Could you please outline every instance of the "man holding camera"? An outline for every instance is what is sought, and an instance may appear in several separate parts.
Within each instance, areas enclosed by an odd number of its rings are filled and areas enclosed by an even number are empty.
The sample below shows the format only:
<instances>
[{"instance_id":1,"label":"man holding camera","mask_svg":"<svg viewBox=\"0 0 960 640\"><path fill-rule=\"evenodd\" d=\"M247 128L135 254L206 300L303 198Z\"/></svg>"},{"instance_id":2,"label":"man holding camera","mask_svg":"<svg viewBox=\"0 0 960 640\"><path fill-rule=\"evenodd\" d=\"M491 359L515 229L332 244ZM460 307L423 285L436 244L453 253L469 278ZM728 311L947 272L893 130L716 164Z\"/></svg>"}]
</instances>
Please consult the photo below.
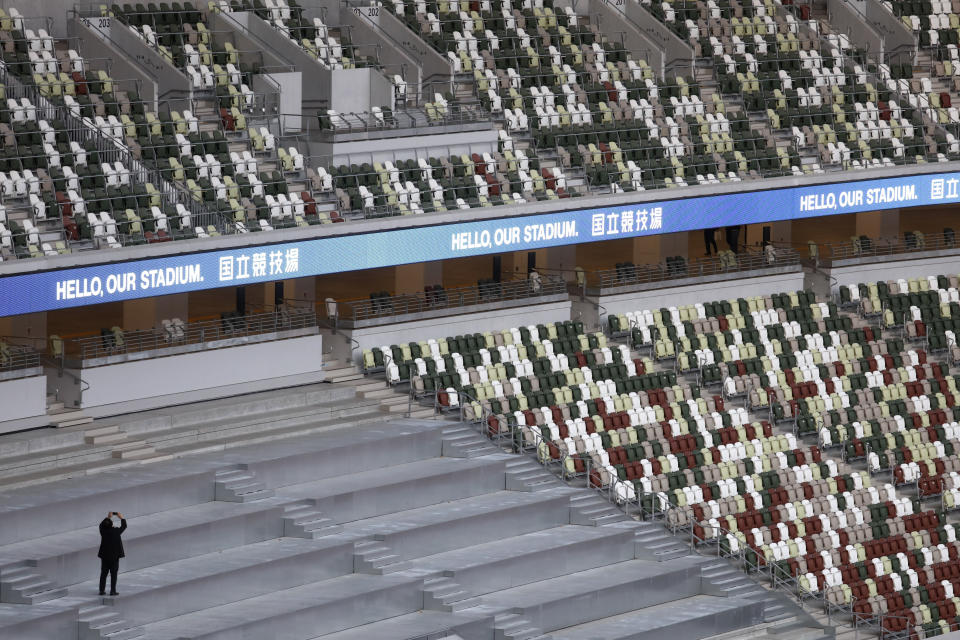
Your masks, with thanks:
<instances>
[{"instance_id":1,"label":"man holding camera","mask_svg":"<svg viewBox=\"0 0 960 640\"><path fill-rule=\"evenodd\" d=\"M101 539L98 556L101 560L101 570L99 584L99 595L105 595L106 577L109 572L111 580L111 596L119 595L116 589L117 576L119 565L119 559L124 557L124 551L120 535L127 529L126 519L118 512L109 512L107 517L100 523L99 528Z\"/></svg>"}]
</instances>

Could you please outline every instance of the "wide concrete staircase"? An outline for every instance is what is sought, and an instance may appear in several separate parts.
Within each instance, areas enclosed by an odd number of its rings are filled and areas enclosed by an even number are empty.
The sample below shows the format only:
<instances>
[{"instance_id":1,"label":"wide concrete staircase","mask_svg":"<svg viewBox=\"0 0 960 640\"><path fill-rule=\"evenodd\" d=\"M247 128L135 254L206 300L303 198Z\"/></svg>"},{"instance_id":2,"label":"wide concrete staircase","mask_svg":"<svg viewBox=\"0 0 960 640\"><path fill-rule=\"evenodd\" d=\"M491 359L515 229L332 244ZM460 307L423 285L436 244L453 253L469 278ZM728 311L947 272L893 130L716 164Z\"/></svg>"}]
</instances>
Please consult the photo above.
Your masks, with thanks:
<instances>
[{"instance_id":1,"label":"wide concrete staircase","mask_svg":"<svg viewBox=\"0 0 960 640\"><path fill-rule=\"evenodd\" d=\"M0 491L63 479L74 478L200 453L207 453L378 421L384 418L383 398L365 398L362 391L373 382L361 380L332 384L322 383L228 398L85 422L77 425L6 435L0 440ZM406 399L395 395L387 400L406 409Z\"/></svg>"},{"instance_id":2,"label":"wide concrete staircase","mask_svg":"<svg viewBox=\"0 0 960 640\"><path fill-rule=\"evenodd\" d=\"M563 484L523 457L499 451L464 427L434 420L385 419L377 410L380 421L274 440L216 449L5 492L0 501L0 638L51 640L144 638L148 640L275 638L279 640L352 640L452 638L467 640L521 640L533 638L703 638L740 629L764 629L796 616L797 638L829 637L787 600L738 575L732 580L716 560L693 555L658 524L635 522L588 490ZM128 518L118 597L97 597L99 519L116 509ZM169 414L169 431L184 429L200 416L186 410Z\"/></svg>"}]
</instances>

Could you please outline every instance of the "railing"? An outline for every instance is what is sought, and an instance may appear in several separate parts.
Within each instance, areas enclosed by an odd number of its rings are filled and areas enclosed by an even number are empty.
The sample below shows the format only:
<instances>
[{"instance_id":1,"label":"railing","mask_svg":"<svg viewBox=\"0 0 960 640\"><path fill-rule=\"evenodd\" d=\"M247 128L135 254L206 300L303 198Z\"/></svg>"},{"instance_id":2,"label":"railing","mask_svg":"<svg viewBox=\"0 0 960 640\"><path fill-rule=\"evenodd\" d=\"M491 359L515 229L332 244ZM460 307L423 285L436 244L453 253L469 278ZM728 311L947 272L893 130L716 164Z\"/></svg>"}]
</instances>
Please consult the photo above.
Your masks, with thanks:
<instances>
[{"instance_id":1,"label":"railing","mask_svg":"<svg viewBox=\"0 0 960 640\"><path fill-rule=\"evenodd\" d=\"M483 433L501 446L504 439L509 439L514 452L524 453L533 447L538 461L549 469L553 463L560 463L559 478L568 480L566 459L577 458L584 462L587 486L606 496L612 504L620 505L628 516L637 515L642 519L662 520L664 524L674 535L685 534L693 551L703 553L702 547L715 544L717 557L727 558L742 568L745 572L765 575L773 589L785 591L794 596L801 604L805 601L816 601L827 615L830 625L837 616L857 633L862 629L878 635L881 640L890 640L915 637L916 624L907 618L886 613L865 614L856 611L857 599L845 604L838 604L829 600L825 589L810 590L776 561L768 561L754 550L755 559L748 554L749 545L740 541L735 550L719 543L729 535L736 538L735 534L718 523L698 521L681 513L681 508L671 502L666 494L657 492L649 493L635 492L634 499L626 499L630 492L619 493L618 486L626 483L615 478L605 485L598 486L590 470L590 458L582 454L565 454L561 449L559 459L544 456L546 441L536 430L528 429L526 433L517 426L501 427L493 434L488 425L488 419L492 414L484 405L462 391L457 391L461 420L479 424ZM434 406L439 410L438 391L423 395L432 396ZM698 525L710 533L701 537L695 532ZM480 407L479 413L474 409L468 412L466 406L475 403ZM410 403L416 397L411 384ZM894 626L904 628L900 631L889 631Z\"/></svg>"},{"instance_id":2,"label":"railing","mask_svg":"<svg viewBox=\"0 0 960 640\"><path fill-rule=\"evenodd\" d=\"M161 328L132 331L106 332L102 335L65 341L67 354L85 360L125 353L145 352L169 347L203 343L225 339L259 335L282 331L303 329L317 326L317 318L313 309L278 309L277 311L257 313L244 316L225 317L219 320L180 324L173 323Z\"/></svg>"},{"instance_id":3,"label":"railing","mask_svg":"<svg viewBox=\"0 0 960 640\"><path fill-rule=\"evenodd\" d=\"M864 257L885 256L931 251L956 249L960 248L954 233L942 233L924 234L911 240L898 237L894 239L876 239L870 238L866 247L861 240L829 244L823 246L829 249L833 260L851 259Z\"/></svg>"},{"instance_id":4,"label":"railing","mask_svg":"<svg viewBox=\"0 0 960 640\"><path fill-rule=\"evenodd\" d=\"M584 462L585 470L584 474L587 478L589 487L590 469L590 458L581 454L568 454L558 447L559 455L556 459L549 455L543 456L544 449L549 450L548 444L542 435L531 429L526 434L516 427L499 428L496 433L490 431L488 419L495 416L484 404L461 389L456 390L458 401L455 407L442 405L439 400L440 390L417 395L411 383L408 398L408 416L415 400L429 398L436 412L441 413L445 408L458 411L460 422L480 424L484 435L494 441L498 447L503 448L505 439L510 442L510 447L513 452L523 454L533 449L539 463L548 468L552 465L559 465L559 478L565 481L574 477L579 477L580 473L569 474L567 467L567 460L577 458ZM473 406L474 402L480 409L480 414L475 413ZM528 436L534 441L532 445L525 440Z\"/></svg>"},{"instance_id":5,"label":"railing","mask_svg":"<svg viewBox=\"0 0 960 640\"><path fill-rule=\"evenodd\" d=\"M625 483L615 478L605 486L597 486L590 472L590 458L582 454L569 455L560 450L560 459L545 458L542 454L546 441L531 428L528 433L533 437L537 460L548 468L552 462L560 462L560 479L567 480L566 459L576 457L584 462L587 486L605 495L610 502L623 508L628 516L637 515L642 519L662 520L671 533L688 535L690 548L698 553L703 545L716 544L716 557L724 557L738 564L748 573L766 574L774 590L786 590L800 601L815 600L820 604L831 622L834 615L844 616L855 630L866 629L879 635L881 639L910 638L915 628L914 623L908 619L884 613L871 615L855 612L856 599L846 605L839 605L828 600L824 589L811 591L803 587L798 579L790 574L776 562L768 562L759 556L753 561L747 553L747 545L741 543L736 550L723 548L719 543L723 537L734 534L722 526L709 522L698 522L692 519L681 525L687 518L680 515L680 507L674 505L664 493L636 493L633 500L626 499L630 492L623 491L622 498L617 486ZM492 434L486 423L490 412L479 402L481 415L467 416L461 408L461 419L481 424L483 433L500 444L504 438L510 438L514 452L523 453L531 448L524 439L528 435L515 426ZM707 530L716 530L716 534L700 538L696 533L697 524ZM887 631L892 621L900 621L906 630L895 632ZM465 404L462 400L477 402L458 390L461 407Z\"/></svg>"},{"instance_id":6,"label":"railing","mask_svg":"<svg viewBox=\"0 0 960 640\"><path fill-rule=\"evenodd\" d=\"M638 516L644 520L662 520L666 528L674 535L686 534L692 551L703 554L702 546L716 545L716 556L731 560L746 572L765 575L774 591L783 590L788 592L800 602L814 600L821 606L832 625L834 616L842 616L858 634L860 629L877 634L881 640L890 640L913 637L917 626L909 619L887 613L865 614L855 611L857 599L841 606L828 600L824 588L813 591L803 588L799 579L791 575L776 562L769 562L757 553L755 561L747 554L748 546L741 542L737 549L723 548L719 540L734 533L716 523L697 521L680 515L680 507L673 504L664 492L645 493L637 492L632 500L622 498L617 486L627 483L614 478L606 485L597 486L590 469L591 459L587 454L568 454L559 449L559 459L542 455L548 442L536 431L529 428L525 434L519 426L509 426L492 434L487 419L493 415L483 404L458 389L458 408L461 421L480 424L482 433L501 447L504 439L509 439L514 452L523 454L533 448L537 460L549 470L557 462L560 468L557 474L564 481L581 474L567 475L567 459L580 459L584 464L587 487L605 496L612 504L620 506L628 516ZM439 392L435 391L418 397L431 397L435 410L440 411ZM480 406L480 413L468 414L465 407L473 402ZM890 622L899 621L905 627L903 631L889 631ZM696 534L696 525L717 534L701 537ZM411 383L409 405L417 397ZM527 442L528 436L534 441L532 445ZM630 495L625 491L622 496Z\"/></svg>"},{"instance_id":7,"label":"railing","mask_svg":"<svg viewBox=\"0 0 960 640\"><path fill-rule=\"evenodd\" d=\"M488 123L495 118L483 109L479 102L467 102L453 100L448 102L445 113L432 118L425 107L412 107L404 109L395 109L388 113L384 113L382 121L371 112L339 112L334 116L329 116L324 112L319 117L330 125L321 125L318 119L310 119L310 129L320 132L320 135L334 135L338 134L438 126L453 126L471 123Z\"/></svg>"},{"instance_id":8,"label":"railing","mask_svg":"<svg viewBox=\"0 0 960 640\"><path fill-rule=\"evenodd\" d=\"M0 339L0 372L16 371L30 369L41 366L43 355L41 352L26 346L12 344L4 340Z\"/></svg>"},{"instance_id":9,"label":"railing","mask_svg":"<svg viewBox=\"0 0 960 640\"><path fill-rule=\"evenodd\" d=\"M679 508L668 500L664 494L643 494L637 493L635 501L642 519L663 519L668 529L675 535L683 533L689 536L691 549L701 554L703 545L716 545L716 556L731 560L747 573L765 574L774 590L786 590L799 601L814 600L822 607L830 622L838 615L849 619L849 624L856 630L865 629L878 634L881 639L912 638L913 622L905 618L885 613L871 615L855 612L856 598L846 605L839 605L828 600L824 588L813 591L804 588L798 578L791 575L776 562L761 561L758 553L756 560L751 559L747 552L748 547L741 542L736 550L730 549L725 550L719 541L729 535L737 537L726 528L710 522L691 520L684 525L676 524L682 519L672 514L679 513ZM632 502L615 500L616 486L622 482L616 479L606 488L611 502L620 504L629 516ZM903 632L891 632L886 629L893 620L902 621L906 628ZM716 530L716 535L701 537L694 532L698 525L706 530ZM654 497L652 510L643 508L644 498Z\"/></svg>"},{"instance_id":10,"label":"railing","mask_svg":"<svg viewBox=\"0 0 960 640\"><path fill-rule=\"evenodd\" d=\"M0 68L0 81L5 85L7 97L27 97L37 111L37 118L63 122L69 138L79 144L92 143L103 161L121 161L130 172L131 181L139 184L152 183L169 204L183 204L190 212L195 225L213 225L223 233L226 228L225 219L218 213L204 210L184 188L167 181L156 168L149 167L135 158L123 140L115 138L107 132L100 129L93 120L76 114L64 105L54 104L43 95L37 86L26 83L5 68Z\"/></svg>"},{"instance_id":11,"label":"railing","mask_svg":"<svg viewBox=\"0 0 960 640\"><path fill-rule=\"evenodd\" d=\"M800 265L799 253L791 249L777 249L775 257L771 260L761 253L743 253L736 255L733 259L715 258L698 259L681 265L658 264L650 265L638 265L592 272L588 276L588 288L607 288L651 283L681 278L708 276L762 269Z\"/></svg>"},{"instance_id":12,"label":"railing","mask_svg":"<svg viewBox=\"0 0 960 640\"><path fill-rule=\"evenodd\" d=\"M439 309L447 309L492 302L516 300L562 294L566 293L566 282L561 278L546 276L541 279L538 287L529 279L498 283L493 282L471 287L439 290L434 292L392 296L380 298L338 302L339 319L357 321L373 318L385 317L424 312Z\"/></svg>"}]
</instances>

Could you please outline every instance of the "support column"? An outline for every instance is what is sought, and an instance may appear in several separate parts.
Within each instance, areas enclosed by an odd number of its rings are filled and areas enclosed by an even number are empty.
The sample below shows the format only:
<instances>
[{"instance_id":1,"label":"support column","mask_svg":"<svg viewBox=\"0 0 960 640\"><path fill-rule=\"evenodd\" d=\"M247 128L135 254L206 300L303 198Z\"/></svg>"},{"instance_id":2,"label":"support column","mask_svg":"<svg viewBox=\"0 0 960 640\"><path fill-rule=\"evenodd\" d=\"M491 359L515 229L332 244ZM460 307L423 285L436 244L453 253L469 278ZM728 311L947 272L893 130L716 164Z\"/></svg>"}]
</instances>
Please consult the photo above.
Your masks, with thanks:
<instances>
[{"instance_id":1,"label":"support column","mask_svg":"<svg viewBox=\"0 0 960 640\"><path fill-rule=\"evenodd\" d=\"M576 276L574 270L576 266L576 249L575 245L567 245L563 246L549 248L544 251L545 255L545 264L540 266L538 254L538 267L544 267L548 274L562 276L566 281L571 282L576 281Z\"/></svg>"},{"instance_id":2,"label":"support column","mask_svg":"<svg viewBox=\"0 0 960 640\"><path fill-rule=\"evenodd\" d=\"M45 341L47 337L47 315L45 312L37 313L0 318L0 336L6 336L26 338L34 338Z\"/></svg>"},{"instance_id":3,"label":"support column","mask_svg":"<svg viewBox=\"0 0 960 640\"><path fill-rule=\"evenodd\" d=\"M662 234L657 236L660 240L660 262L669 257L679 256L686 260L688 259L689 250L688 246L689 240L687 232L677 232L679 233Z\"/></svg>"},{"instance_id":4,"label":"support column","mask_svg":"<svg viewBox=\"0 0 960 640\"><path fill-rule=\"evenodd\" d=\"M521 279L527 277L527 251L513 252L502 254L501 280L505 282L517 279Z\"/></svg>"},{"instance_id":5,"label":"support column","mask_svg":"<svg viewBox=\"0 0 960 640\"><path fill-rule=\"evenodd\" d=\"M316 285L316 277L306 277L302 278L291 279L283 281L284 291L284 298L287 300L293 300L312 303L316 302L317 294Z\"/></svg>"},{"instance_id":6,"label":"support column","mask_svg":"<svg viewBox=\"0 0 960 640\"><path fill-rule=\"evenodd\" d=\"M792 244L792 221L778 221L770 224L771 228L771 240L777 245L783 246Z\"/></svg>"},{"instance_id":7,"label":"support column","mask_svg":"<svg viewBox=\"0 0 960 640\"><path fill-rule=\"evenodd\" d=\"M266 312L270 312L274 311L278 303L278 287L280 291L279 294L280 302L288 298L286 287L284 281L273 281L275 282L260 283L246 287L246 299L247 305L253 309L262 309ZM315 298L315 292L311 292L312 297Z\"/></svg>"},{"instance_id":8,"label":"support column","mask_svg":"<svg viewBox=\"0 0 960 640\"><path fill-rule=\"evenodd\" d=\"M123 301L123 330L132 330L151 329L159 327L163 319L179 318L185 322L189 320L189 311L188 294L176 294L149 298Z\"/></svg>"},{"instance_id":9,"label":"support column","mask_svg":"<svg viewBox=\"0 0 960 640\"><path fill-rule=\"evenodd\" d=\"M661 252L661 236L644 236L632 239L632 255L630 261L635 265L643 265L659 263L662 259Z\"/></svg>"},{"instance_id":10,"label":"support column","mask_svg":"<svg viewBox=\"0 0 960 640\"><path fill-rule=\"evenodd\" d=\"M415 294L422 291L426 283L426 269L424 263L418 263L416 264L400 265L395 267L394 292L396 295L409 294Z\"/></svg>"},{"instance_id":11,"label":"support column","mask_svg":"<svg viewBox=\"0 0 960 640\"><path fill-rule=\"evenodd\" d=\"M397 295L422 293L425 286L443 285L443 263L439 261L396 266L395 268L394 285L393 290Z\"/></svg>"},{"instance_id":12,"label":"support column","mask_svg":"<svg viewBox=\"0 0 960 640\"><path fill-rule=\"evenodd\" d=\"M883 238L888 239L896 238L899 234L900 226L900 210L896 210L856 213L856 234L867 236L873 239L879 239Z\"/></svg>"},{"instance_id":13,"label":"support column","mask_svg":"<svg viewBox=\"0 0 960 640\"><path fill-rule=\"evenodd\" d=\"M246 294L247 313L251 313L257 310L269 310L273 308L274 290L274 283L258 283L244 287Z\"/></svg>"},{"instance_id":14,"label":"support column","mask_svg":"<svg viewBox=\"0 0 960 640\"><path fill-rule=\"evenodd\" d=\"M443 285L443 262L439 261L430 262L424 263L424 285Z\"/></svg>"}]
</instances>

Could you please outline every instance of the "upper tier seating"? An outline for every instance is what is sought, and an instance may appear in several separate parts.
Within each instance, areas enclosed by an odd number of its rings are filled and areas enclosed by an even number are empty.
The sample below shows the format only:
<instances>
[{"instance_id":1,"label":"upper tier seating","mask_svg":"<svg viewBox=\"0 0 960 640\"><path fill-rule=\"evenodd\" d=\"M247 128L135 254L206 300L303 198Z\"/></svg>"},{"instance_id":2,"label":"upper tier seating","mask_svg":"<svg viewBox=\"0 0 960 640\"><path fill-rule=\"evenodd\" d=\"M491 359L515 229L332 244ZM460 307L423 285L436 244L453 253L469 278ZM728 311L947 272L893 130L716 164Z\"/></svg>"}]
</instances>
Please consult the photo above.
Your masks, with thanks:
<instances>
[{"instance_id":1,"label":"upper tier seating","mask_svg":"<svg viewBox=\"0 0 960 640\"><path fill-rule=\"evenodd\" d=\"M739 93L750 111L764 111L773 129L789 133L800 147L816 147L821 164L853 168L955 159L960 151L956 133L936 128L937 122L952 121L949 98L944 105L924 94L930 90L910 83L910 65L877 65L865 52L854 49L845 34L833 34L825 19L818 24L819 33L808 28L809 8L770 0L747 3L709 0L684 0L654 3L646 0L642 3L692 45L697 56L711 60L722 93Z\"/></svg>"},{"instance_id":2,"label":"upper tier seating","mask_svg":"<svg viewBox=\"0 0 960 640\"><path fill-rule=\"evenodd\" d=\"M211 30L210 12L251 10L334 69L375 63L358 55L343 32L286 0L263 3L220 0L198 8L191 3L104 4L100 12L117 17L192 79L196 90L211 94L209 105L201 96L194 110L152 113L129 83L116 81L99 65L61 47L14 9L0 13L0 41L6 70L105 135L121 141L183 194L178 208L165 196L121 205L109 192L118 169L115 161L101 171L110 206L95 205L97 220L57 222L51 208L54 192L8 206L0 236L5 258L59 254L88 239L102 247L344 221L353 217L425 213L616 192L951 159L960 158L960 121L948 89L922 75L923 64L878 64L821 20L818 33L810 28L809 9L772 0L641 3L689 42L699 59L695 76L659 76L644 58L603 34L586 16L541 0L515 6L508 0L475 4L397 0L384 5L452 63L461 85L472 81L478 99L501 123L496 151L430 157L414 148L395 153L394 159L344 165L308 157L295 140L283 139L256 112L261 97L253 93L254 58L235 48L229 35ZM419 97L427 120L440 122L458 110L461 98L438 93ZM945 4L893 3L902 16L949 16ZM197 228L189 212L217 212L219 224ZM370 122L396 123L394 111L385 106L370 114ZM334 130L352 115L327 112L320 121ZM30 109L13 108L11 129L23 128ZM24 136L14 130L17 157L26 163ZM408 99L402 79L393 78L399 105ZM142 187L166 195L168 187L147 179Z\"/></svg>"},{"instance_id":3,"label":"upper tier seating","mask_svg":"<svg viewBox=\"0 0 960 640\"><path fill-rule=\"evenodd\" d=\"M699 86L689 77L659 82L649 65L603 35L568 8L560 12L549 0L518 8L507 2L484 3L479 10L460 8L445 2L393 2L386 5L440 52L448 56L456 71L474 75L479 97L495 113L503 113L508 131L524 135L529 129L538 149L556 148L564 167L583 166L592 186L612 185L613 191L725 181L747 175L803 173L795 153L786 147L778 148L772 137L754 131L742 113L732 114L716 92L705 101Z\"/></svg>"},{"instance_id":4,"label":"upper tier seating","mask_svg":"<svg viewBox=\"0 0 960 640\"><path fill-rule=\"evenodd\" d=\"M917 39L918 49L914 63L907 62L901 57L889 67L892 75L900 83L907 83L918 104L927 109L939 124L953 135L960 137L960 113L953 104L960 98L960 55L958 29L960 25L960 3L942 0L924 2L902 1L884 1L880 3L902 20L905 27L914 33Z\"/></svg>"},{"instance_id":5,"label":"upper tier seating","mask_svg":"<svg viewBox=\"0 0 960 640\"><path fill-rule=\"evenodd\" d=\"M130 171L121 161L103 162L93 143L80 144L69 139L65 122L46 120L38 117L36 107L26 98L16 101L10 97L0 109L0 135L4 136L4 149L0 182L4 203L0 219L3 256L30 257L70 252L70 243L90 241L96 246L111 248L120 246L120 237L126 244L159 241L192 236L190 212L181 205L164 205L155 184L132 181Z\"/></svg>"}]
</instances>

